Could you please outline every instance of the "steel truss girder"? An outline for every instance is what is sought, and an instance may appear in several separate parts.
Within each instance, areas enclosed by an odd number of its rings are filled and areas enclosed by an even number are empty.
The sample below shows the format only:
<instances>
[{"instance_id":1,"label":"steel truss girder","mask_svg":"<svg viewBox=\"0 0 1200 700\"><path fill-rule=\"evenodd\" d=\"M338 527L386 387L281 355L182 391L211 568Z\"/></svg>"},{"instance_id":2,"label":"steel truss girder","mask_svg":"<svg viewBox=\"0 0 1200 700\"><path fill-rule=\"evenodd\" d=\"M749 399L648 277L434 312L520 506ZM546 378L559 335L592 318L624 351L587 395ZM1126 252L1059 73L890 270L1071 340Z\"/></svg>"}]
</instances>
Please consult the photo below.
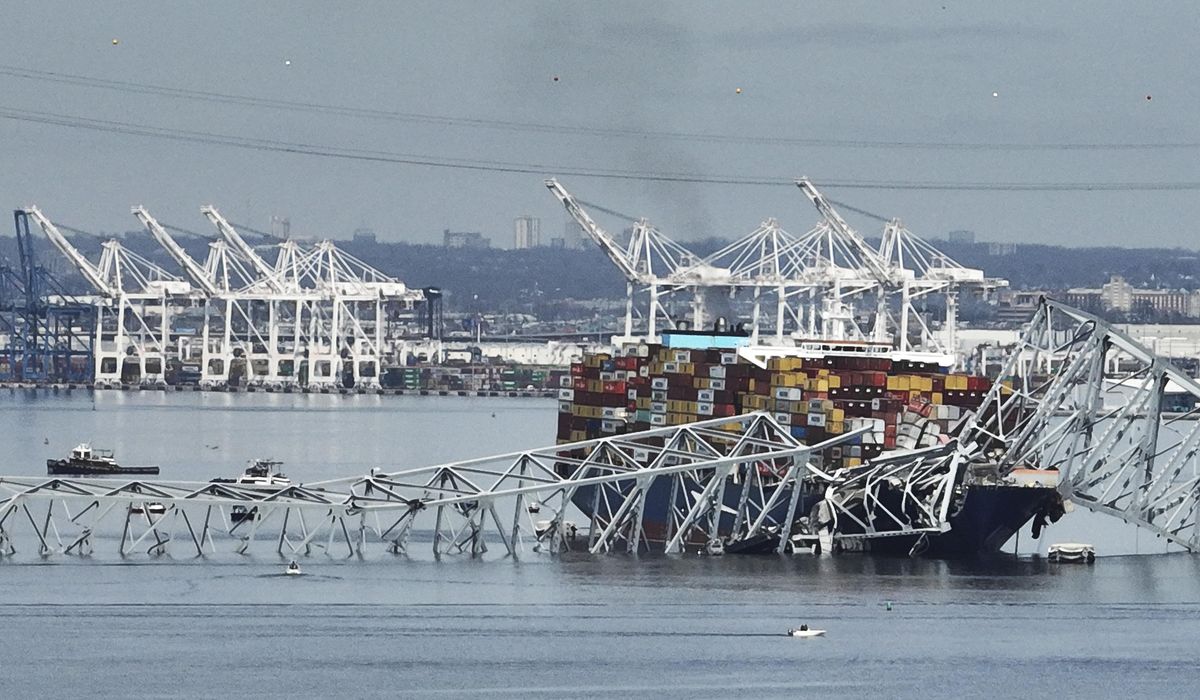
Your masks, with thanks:
<instances>
[{"instance_id":1,"label":"steel truss girder","mask_svg":"<svg viewBox=\"0 0 1200 700\"><path fill-rule=\"evenodd\" d=\"M861 470L843 477L824 473L809 464L809 455L855 435L850 434L813 446L802 445L768 414L756 413L465 461L291 486L275 490L225 483L19 477L0 477L0 552L12 553L15 533L30 528L42 554L91 552L99 532L118 539L119 553L163 554L177 547L200 557L215 551L217 539L232 541L237 553L270 546L283 556L310 554L315 549L357 555L373 542L397 553L410 553L412 532L432 529L432 553L481 555L498 542L513 558L528 550L556 552L570 546L567 508L579 488L593 488L601 507L595 509L588 547L591 552L642 551L648 547L643 528L645 494L657 479L680 495L671 517L667 551L678 551L688 544L726 537L718 529L722 512L730 516L721 494L728 483L749 484L758 495L737 504L732 541L768 532L790 533L800 481L831 487L835 497L862 479ZM767 513L791 499L786 521L776 523ZM937 465L929 465L919 478L931 479ZM536 522L529 505L546 514ZM501 518L501 508L511 508L511 518Z\"/></svg>"},{"instance_id":2,"label":"steel truss girder","mask_svg":"<svg viewBox=\"0 0 1200 700\"><path fill-rule=\"evenodd\" d=\"M1022 466L1058 470L1061 496L1091 510L1119 517L1191 551L1200 550L1200 408L1172 414L1163 408L1166 391L1200 403L1200 384L1170 363L1096 316L1044 298L997 381L978 412L965 428L961 442L974 444L1005 473Z\"/></svg>"}]
</instances>

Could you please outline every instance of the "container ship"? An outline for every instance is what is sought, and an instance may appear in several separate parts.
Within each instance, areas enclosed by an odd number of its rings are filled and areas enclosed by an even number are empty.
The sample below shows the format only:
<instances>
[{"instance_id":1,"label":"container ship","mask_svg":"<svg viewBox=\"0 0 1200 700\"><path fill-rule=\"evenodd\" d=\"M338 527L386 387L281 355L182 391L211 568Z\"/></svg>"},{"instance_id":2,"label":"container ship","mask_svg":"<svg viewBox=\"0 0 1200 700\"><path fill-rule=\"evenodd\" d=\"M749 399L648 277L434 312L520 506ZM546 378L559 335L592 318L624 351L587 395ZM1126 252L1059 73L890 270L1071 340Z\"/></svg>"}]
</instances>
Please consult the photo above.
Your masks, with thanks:
<instances>
[{"instance_id":1,"label":"container ship","mask_svg":"<svg viewBox=\"0 0 1200 700\"><path fill-rule=\"evenodd\" d=\"M950 355L893 351L889 345L869 342L812 341L785 348L756 348L754 353L743 353L749 338L703 332L664 333L662 344L628 344L617 354L587 354L560 380L557 437L560 444L757 411L768 412L799 441L810 445L861 428L864 432L811 457L812 465L826 472L859 466L879 456L948 443L970 413L977 410L992 386L988 378L951 371L955 359ZM871 552L957 558L995 552L1031 519L1038 525L1063 514L1053 475L1041 474L1035 479L1003 478L975 468L960 475L959 495L949 517L950 530L941 534L886 537L864 542ZM644 531L651 542L662 543L669 511L670 490L664 485L647 493ZM808 514L823 500L822 490L801 494L799 513ZM581 488L574 494L573 503L591 518L592 489ZM735 507L742 487L731 478L725 489L725 506ZM723 536L733 527L732 515L720 522ZM771 514L778 522L786 514Z\"/></svg>"}]
</instances>

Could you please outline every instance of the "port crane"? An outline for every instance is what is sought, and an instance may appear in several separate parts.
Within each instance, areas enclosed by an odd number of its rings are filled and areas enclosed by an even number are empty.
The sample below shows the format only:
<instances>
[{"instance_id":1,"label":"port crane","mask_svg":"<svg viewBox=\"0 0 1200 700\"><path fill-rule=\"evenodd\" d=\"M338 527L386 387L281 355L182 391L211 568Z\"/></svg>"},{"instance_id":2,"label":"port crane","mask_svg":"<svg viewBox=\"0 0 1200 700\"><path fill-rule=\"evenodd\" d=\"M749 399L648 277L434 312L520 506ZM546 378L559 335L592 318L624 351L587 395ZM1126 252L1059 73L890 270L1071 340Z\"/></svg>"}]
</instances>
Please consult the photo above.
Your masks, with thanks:
<instances>
[{"instance_id":1,"label":"port crane","mask_svg":"<svg viewBox=\"0 0 1200 700\"><path fill-rule=\"evenodd\" d=\"M667 299L678 293L685 292L691 295L691 326L698 329L707 326L704 293L707 288L728 286L732 278L729 269L714 266L660 232L643 219L634 222L628 244L622 249L614 237L597 224L573 195L555 179L547 179L544 184L564 206L569 214L581 228L601 249L626 278L626 304L623 335L616 342L634 342L633 319L636 311L644 314L647 321L647 338L657 339L660 327L677 328L681 324L671 313L666 304ZM641 293L645 295L646 302L644 312L636 302Z\"/></svg>"},{"instance_id":2,"label":"port crane","mask_svg":"<svg viewBox=\"0 0 1200 700\"><path fill-rule=\"evenodd\" d=\"M132 370L140 384L165 384L165 368L171 342L172 311L180 304L188 304L194 297L192 285L126 248L116 238L104 242L99 263L92 263L65 237L56 225L34 205L24 208L24 213L39 226L48 239L96 291L96 324L94 346L94 381L99 386L121 385Z\"/></svg>"}]
</instances>

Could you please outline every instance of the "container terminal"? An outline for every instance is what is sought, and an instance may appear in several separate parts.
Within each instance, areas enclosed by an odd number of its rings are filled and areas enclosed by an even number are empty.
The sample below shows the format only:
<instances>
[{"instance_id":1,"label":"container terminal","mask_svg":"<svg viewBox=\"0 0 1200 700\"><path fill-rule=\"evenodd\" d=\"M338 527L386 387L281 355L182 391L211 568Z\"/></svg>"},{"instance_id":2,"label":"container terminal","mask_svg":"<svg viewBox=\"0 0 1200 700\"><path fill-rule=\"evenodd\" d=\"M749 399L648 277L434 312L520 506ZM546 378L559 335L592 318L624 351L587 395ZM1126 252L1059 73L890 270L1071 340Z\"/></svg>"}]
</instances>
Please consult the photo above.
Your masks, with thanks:
<instances>
[{"instance_id":1,"label":"container terminal","mask_svg":"<svg viewBox=\"0 0 1200 700\"><path fill-rule=\"evenodd\" d=\"M966 371L956 348L955 297L966 290L983 295L1005 283L957 265L893 220L877 250L868 245L808 180L796 181L822 218L807 236L792 237L770 222L717 254L700 260L641 220L621 248L555 179L545 185L628 278L625 325L608 351L584 351L559 378L557 443L547 448L428 467L373 470L369 475L262 490L236 484L6 477L0 479L0 551L15 552L18 523L27 519L42 553L91 551L93 542L115 517L121 554L190 546L203 555L226 535L240 551L270 545L287 556L344 546L351 555L377 542L394 552L408 552L414 533L430 533L433 554L484 553L490 544L515 557L527 551L682 551L695 547L710 554L862 551L913 556L961 557L994 552L1027 523L1033 535L1077 506L1130 521L1189 551L1199 547L1196 403L1200 384L1126 334L1090 314L1046 298L988 377ZM342 310L370 307L341 293L375 289L374 308L404 285L372 277L359 262L354 267L373 281L301 284L284 273L252 284L280 284L268 299L239 298L268 318L267 335L278 338L275 311L290 305L302 320L359 318ZM749 326L706 317L707 295L749 291L753 308ZM945 317L935 333L912 301L925 294L945 294ZM361 380L378 376L378 361L335 351ZM22 211L54 239L54 226L33 207ZM687 296L688 319L672 315L675 295ZM568 520L577 511L589 521L584 530ZM234 509L255 518L229 518Z\"/></svg>"}]
</instances>

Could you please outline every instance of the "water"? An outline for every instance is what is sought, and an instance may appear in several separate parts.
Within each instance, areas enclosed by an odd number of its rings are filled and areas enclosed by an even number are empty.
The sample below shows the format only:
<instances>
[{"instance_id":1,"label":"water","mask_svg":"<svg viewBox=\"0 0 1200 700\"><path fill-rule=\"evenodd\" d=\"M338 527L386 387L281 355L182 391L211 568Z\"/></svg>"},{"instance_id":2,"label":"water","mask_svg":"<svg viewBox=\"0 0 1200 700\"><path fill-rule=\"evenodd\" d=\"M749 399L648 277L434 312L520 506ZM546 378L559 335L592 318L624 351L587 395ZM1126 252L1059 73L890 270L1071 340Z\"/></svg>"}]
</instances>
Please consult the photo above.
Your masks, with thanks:
<instances>
[{"instance_id":1,"label":"water","mask_svg":"<svg viewBox=\"0 0 1200 700\"><path fill-rule=\"evenodd\" d=\"M177 696L598 697L1017 697L1044 696L1195 697L1200 688L1194 653L1200 634L1200 558L1184 555L1105 557L1091 567L1008 559L977 563L862 558L564 556L560 559L407 561L388 557L359 560L318 556L302 561L306 576L285 578L279 558L223 555L216 564L187 559L116 559L112 554L85 559L61 557L0 565L0 697L111 695ZM415 465L548 443L555 406L536 400L265 395L99 394L95 403L79 392L69 397L0 396L0 434L4 435L5 472L38 473L37 465L84 439L115 448L124 462L160 462L167 477L200 479L239 471L246 459L271 453L298 479L326 478L380 466ZM828 637L803 641L782 636L787 627L802 623L829 630Z\"/></svg>"}]
</instances>

